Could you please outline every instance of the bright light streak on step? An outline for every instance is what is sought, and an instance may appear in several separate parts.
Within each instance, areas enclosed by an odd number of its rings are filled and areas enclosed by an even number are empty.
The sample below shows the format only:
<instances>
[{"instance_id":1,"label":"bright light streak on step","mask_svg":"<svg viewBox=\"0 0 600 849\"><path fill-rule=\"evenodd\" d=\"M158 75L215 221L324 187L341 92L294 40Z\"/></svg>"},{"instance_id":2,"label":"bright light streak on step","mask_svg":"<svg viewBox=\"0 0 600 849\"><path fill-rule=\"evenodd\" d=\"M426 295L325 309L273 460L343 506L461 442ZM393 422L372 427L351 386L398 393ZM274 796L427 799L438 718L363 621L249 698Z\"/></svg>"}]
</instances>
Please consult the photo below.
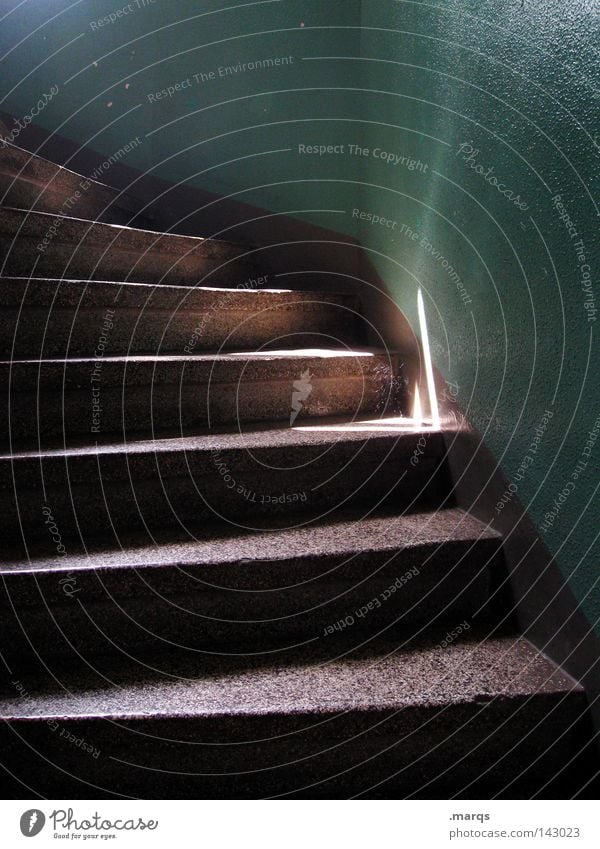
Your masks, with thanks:
<instances>
[{"instance_id":1,"label":"bright light streak on step","mask_svg":"<svg viewBox=\"0 0 600 849\"><path fill-rule=\"evenodd\" d=\"M423 419L421 402L419 388L416 384L414 393L413 416L413 421L416 423L422 423Z\"/></svg>"},{"instance_id":2,"label":"bright light streak on step","mask_svg":"<svg viewBox=\"0 0 600 849\"><path fill-rule=\"evenodd\" d=\"M252 358L260 356L268 357L273 356L298 357L298 358L315 357L327 358L342 357L373 357L375 353L367 351L359 351L339 349L324 349L312 348L310 349L301 349L263 350L250 353ZM248 352L228 352L226 356L235 357L249 357Z\"/></svg>"},{"instance_id":3,"label":"bright light streak on step","mask_svg":"<svg viewBox=\"0 0 600 849\"><path fill-rule=\"evenodd\" d=\"M414 432L416 428L425 432L437 429L411 417L396 416L383 418L314 425L296 425L291 429L300 431L351 432L371 432L378 433L395 431L400 432Z\"/></svg>"},{"instance_id":4,"label":"bright light streak on step","mask_svg":"<svg viewBox=\"0 0 600 849\"><path fill-rule=\"evenodd\" d=\"M258 289L252 289L241 286L233 288L229 287L220 287L202 286L197 288L199 288L203 291L211 291L224 294L232 294L230 293L250 295L274 294L290 294L295 292L297 290L287 289L264 288Z\"/></svg>"},{"instance_id":5,"label":"bright light streak on step","mask_svg":"<svg viewBox=\"0 0 600 849\"><path fill-rule=\"evenodd\" d=\"M424 305L421 289L418 289L418 311L420 328L425 364L428 392L430 404L432 424L434 429L440 429L440 419L435 387L428 333Z\"/></svg>"}]
</instances>

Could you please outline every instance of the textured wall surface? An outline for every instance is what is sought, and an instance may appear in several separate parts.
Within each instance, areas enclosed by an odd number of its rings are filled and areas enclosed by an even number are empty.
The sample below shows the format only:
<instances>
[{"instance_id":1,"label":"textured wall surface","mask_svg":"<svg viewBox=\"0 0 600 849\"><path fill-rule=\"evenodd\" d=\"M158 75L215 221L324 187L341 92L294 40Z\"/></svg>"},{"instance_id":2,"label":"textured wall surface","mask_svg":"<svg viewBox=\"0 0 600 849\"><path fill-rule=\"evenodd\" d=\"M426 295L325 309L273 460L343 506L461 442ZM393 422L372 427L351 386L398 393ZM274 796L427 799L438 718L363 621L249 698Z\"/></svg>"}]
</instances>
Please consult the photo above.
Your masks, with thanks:
<instances>
[{"instance_id":1,"label":"textured wall surface","mask_svg":"<svg viewBox=\"0 0 600 849\"><path fill-rule=\"evenodd\" d=\"M26 115L42 93L58 85L58 94L35 119L40 125L109 156L138 136L143 140L122 162L170 180L181 181L275 211L299 215L303 209L314 222L350 233L353 223L341 223L354 191L351 183L321 181L349 179L344 158L298 153L298 144L335 142L341 135L359 138L361 109L352 75L360 69L309 61L312 55L358 54L360 38L360 5L358 0L303 0L297 3L263 0L253 2L138 0L127 3L116 0L56 0L50 4L37 0L23 4L12 1L0 4L6 11L0 27L0 48L3 59L2 109L14 115ZM32 55L39 64L31 68Z\"/></svg>"},{"instance_id":2,"label":"textured wall surface","mask_svg":"<svg viewBox=\"0 0 600 849\"><path fill-rule=\"evenodd\" d=\"M512 488L505 495L522 500L591 622L600 616L598 569L600 389L598 374L599 160L600 105L598 5L592 0L454 0L434 3L403 0L346 0L236 3L155 2L2 3L2 109L24 117L53 85L59 91L34 119L41 125L109 156L138 135L143 141L126 158L127 164L210 190L359 236L390 295L415 324L417 288L424 290L434 360L501 466ZM288 62L221 73L224 68L286 57ZM298 145L323 145L324 153L300 153ZM121 9L114 22L97 23Z\"/></svg>"},{"instance_id":3,"label":"textured wall surface","mask_svg":"<svg viewBox=\"0 0 600 849\"><path fill-rule=\"evenodd\" d=\"M599 179L600 81L598 71L599 16L597 3L575 0L424 3L420 2L363 2L360 64L363 68L363 86L373 92L368 99L369 115L407 126L410 132L373 127L368 147L409 154L427 165L426 171L386 163L369 156L368 185L362 203L366 210L384 214L398 223L393 232L366 224L360 236L385 281L389 291L415 325L417 287L423 287L434 359L466 413L501 464L512 491L526 507L591 621L600 618L599 562L600 390L598 359Z\"/></svg>"}]
</instances>

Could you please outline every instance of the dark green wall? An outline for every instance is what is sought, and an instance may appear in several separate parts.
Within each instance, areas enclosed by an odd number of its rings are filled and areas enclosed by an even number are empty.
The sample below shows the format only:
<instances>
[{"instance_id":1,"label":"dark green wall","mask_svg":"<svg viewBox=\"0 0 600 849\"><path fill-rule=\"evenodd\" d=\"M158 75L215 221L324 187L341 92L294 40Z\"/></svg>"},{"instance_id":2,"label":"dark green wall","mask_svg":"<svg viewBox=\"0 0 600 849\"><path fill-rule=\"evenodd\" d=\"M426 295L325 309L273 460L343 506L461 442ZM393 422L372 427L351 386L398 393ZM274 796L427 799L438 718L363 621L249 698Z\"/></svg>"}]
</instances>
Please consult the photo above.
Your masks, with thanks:
<instances>
[{"instance_id":1,"label":"dark green wall","mask_svg":"<svg viewBox=\"0 0 600 849\"><path fill-rule=\"evenodd\" d=\"M59 94L37 119L38 124L109 156L137 135L145 142L128 156L127 164L173 181L183 180L221 195L235 194L240 200L280 212L303 210L339 210L333 213L309 212L311 220L342 230L353 228L342 221L354 189L344 182L318 183L325 178L332 181L347 176L346 162L339 156L316 157L298 154L298 144L325 143L340 137L361 139L362 125L355 79L360 71L337 63L310 62L305 57L359 53L360 0L240 1L157 0L141 9L131 0L132 11L101 27L97 20L128 5L120 0L54 0L31 0L4 19L0 28L2 52L14 48L4 61L3 94L13 89L0 108L17 115L24 114L53 83L60 86ZM218 69L274 59L288 62L221 76ZM184 83L172 96L157 98L158 91ZM214 80L193 76L214 73ZM32 55L40 65L31 70Z\"/></svg>"},{"instance_id":2,"label":"dark green wall","mask_svg":"<svg viewBox=\"0 0 600 849\"><path fill-rule=\"evenodd\" d=\"M362 5L361 61L363 86L375 92L367 99L369 117L381 116L419 131L418 137L373 126L369 146L411 154L428 164L426 174L369 159L368 186L361 202L366 210L381 212L399 222L394 234L367 224L360 233L364 245L376 252L370 255L394 298L415 325L417 287L425 293L435 363L449 381L458 386L458 398L469 419L479 429L533 519L591 621L600 618L599 564L600 440L586 447L589 431L600 430L600 383L598 372L599 300L599 150L593 138L600 132L599 24L597 3L578 0L471 0L433 4L366 0ZM559 193L575 227L570 236L552 199ZM593 283L593 297L581 290L588 267ZM575 245L583 239L585 261L578 261ZM554 520L544 526L545 515L555 509L560 508ZM479 152L469 159L464 143ZM489 181L496 175L504 193ZM545 425L545 409L554 414ZM407 228L419 234L413 242Z\"/></svg>"},{"instance_id":3,"label":"dark green wall","mask_svg":"<svg viewBox=\"0 0 600 849\"><path fill-rule=\"evenodd\" d=\"M138 135L145 141L127 158L127 164L268 208L307 217L318 224L360 237L390 294L414 324L418 286L425 292L435 363L453 387L466 414L482 434L536 524L591 621L600 617L600 593L597 587L600 444L585 447L600 414L597 335L598 211L600 81L598 77L599 23L595 0L458 0L434 3L391 0L308 0L248 3L160 0L94 32L89 23L127 4L118 2L31 0L1 21L0 37L3 50L2 109L22 116L53 83L61 91L37 119L42 126L109 155ZM150 104L148 94L220 66L293 55L293 63L191 85L171 97ZM298 144L344 144L343 154L298 155ZM391 228L352 218L353 208L389 219ZM394 165L376 157L376 148L404 158ZM582 289L582 275L588 268L594 289L587 295ZM543 522L557 500L559 511L551 524ZM364 157L349 152L353 143L369 150ZM571 235L559 216L561 212L572 220ZM535 451L531 447L540 423L543 430ZM581 239L585 260L579 261L575 245ZM18 4L1 3L3 13ZM560 194L564 211L552 200ZM544 411L554 413L543 425Z\"/></svg>"}]
</instances>

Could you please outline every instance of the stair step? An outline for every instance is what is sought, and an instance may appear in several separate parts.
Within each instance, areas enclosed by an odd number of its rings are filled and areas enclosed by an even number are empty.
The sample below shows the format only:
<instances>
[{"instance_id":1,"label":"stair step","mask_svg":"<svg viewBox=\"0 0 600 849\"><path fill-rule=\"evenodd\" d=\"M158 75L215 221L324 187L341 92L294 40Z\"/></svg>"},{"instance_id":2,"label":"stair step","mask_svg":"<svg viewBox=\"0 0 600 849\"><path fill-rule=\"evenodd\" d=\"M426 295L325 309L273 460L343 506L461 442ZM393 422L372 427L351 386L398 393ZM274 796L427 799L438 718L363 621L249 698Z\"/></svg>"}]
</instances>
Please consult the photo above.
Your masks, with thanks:
<instances>
[{"instance_id":1,"label":"stair step","mask_svg":"<svg viewBox=\"0 0 600 849\"><path fill-rule=\"evenodd\" d=\"M325 638L333 646L350 632L373 635L390 626L419 627L443 618L453 624L480 612L488 601L492 575L499 582L501 565L500 536L460 510L452 509L432 513L371 515L352 514L319 525L279 530L276 521L268 533L247 533L217 526L199 529L198 540L164 535L159 539L139 538L121 542L121 547L69 548L64 557L39 549L24 559L3 553L1 564L0 641L5 648L4 657L29 654L28 646L47 663L75 651L87 655L120 651L128 655L141 651L149 657L176 645L178 654L208 646L243 652L251 645L286 646Z\"/></svg>"},{"instance_id":2,"label":"stair step","mask_svg":"<svg viewBox=\"0 0 600 849\"><path fill-rule=\"evenodd\" d=\"M18 452L0 456L0 499L8 535L19 538L23 528L26 540L48 536L41 510L45 504L51 511L64 537L86 538L93 533L112 534L215 519L267 529L275 516L301 514L307 520L356 503L377 505L387 500L400 504L440 504L449 497L449 483L444 461L445 451L443 433L418 429L407 419L384 418L351 424L323 419L292 428L274 425L240 431L238 425L228 432L126 443L120 442L35 452ZM289 519L295 527L299 519Z\"/></svg>"},{"instance_id":3,"label":"stair step","mask_svg":"<svg viewBox=\"0 0 600 849\"><path fill-rule=\"evenodd\" d=\"M447 434L405 418L404 379L396 354L364 349L365 324L354 296L274 289L262 249L215 239L152 232L133 199L9 144L0 144L0 370L0 429L9 435L0 458L0 505L4 524L0 600L0 742L4 797L109 797L173 798L339 797L369 795L477 798L539 794L570 761L575 775L591 737L584 690L523 638L513 636L501 537L454 505L453 484L446 462Z\"/></svg>"},{"instance_id":4,"label":"stair step","mask_svg":"<svg viewBox=\"0 0 600 849\"><path fill-rule=\"evenodd\" d=\"M5 141L0 146L0 203L5 206L41 212L71 215L75 214L80 218L101 221L112 224L142 226L150 220L137 214L142 204L125 194L54 163Z\"/></svg>"},{"instance_id":5,"label":"stair step","mask_svg":"<svg viewBox=\"0 0 600 849\"><path fill-rule=\"evenodd\" d=\"M286 351L245 352L210 355L107 357L92 359L0 361L0 430L11 435L12 440L87 435L95 442L95 434L109 430L133 434L137 431L181 428L184 432L199 425L286 419L300 422L307 416L354 416L386 411L392 414L398 412L396 385L399 381L397 358L381 352L364 350L346 351L335 349L299 349ZM294 404L295 392L300 400Z\"/></svg>"},{"instance_id":6,"label":"stair step","mask_svg":"<svg viewBox=\"0 0 600 849\"><path fill-rule=\"evenodd\" d=\"M252 276L256 276L256 253L250 249L221 240L159 233L65 216L0 206L0 251L5 258L1 270L2 276L79 277L95 280L125 281L160 284L171 283L192 285L228 283L234 286Z\"/></svg>"},{"instance_id":7,"label":"stair step","mask_svg":"<svg viewBox=\"0 0 600 849\"><path fill-rule=\"evenodd\" d=\"M429 641L401 646L373 641L368 648L350 650L334 660L324 659L320 647L287 654L285 661L273 657L209 658L171 667L164 673L123 664L103 677L94 670L78 678L67 670L44 685L24 672L4 676L6 696L0 701L2 747L6 768L42 796L73 798L83 795L159 797L190 798L231 798L282 795L335 796L344 780L355 795L394 775L396 794L429 796L441 793L477 798L483 782L492 781L500 787L524 775L541 786L569 760L578 743L576 725L586 709L583 689L520 637L449 640L443 629Z\"/></svg>"},{"instance_id":8,"label":"stair step","mask_svg":"<svg viewBox=\"0 0 600 849\"><path fill-rule=\"evenodd\" d=\"M98 356L98 345L103 344L102 354L174 353L193 354L208 350L261 349L269 343L279 348L361 344L362 337L356 299L352 295L268 289L271 278L265 274L242 280L243 289L233 289L76 280L0 278L0 356L16 358L36 357Z\"/></svg>"}]
</instances>

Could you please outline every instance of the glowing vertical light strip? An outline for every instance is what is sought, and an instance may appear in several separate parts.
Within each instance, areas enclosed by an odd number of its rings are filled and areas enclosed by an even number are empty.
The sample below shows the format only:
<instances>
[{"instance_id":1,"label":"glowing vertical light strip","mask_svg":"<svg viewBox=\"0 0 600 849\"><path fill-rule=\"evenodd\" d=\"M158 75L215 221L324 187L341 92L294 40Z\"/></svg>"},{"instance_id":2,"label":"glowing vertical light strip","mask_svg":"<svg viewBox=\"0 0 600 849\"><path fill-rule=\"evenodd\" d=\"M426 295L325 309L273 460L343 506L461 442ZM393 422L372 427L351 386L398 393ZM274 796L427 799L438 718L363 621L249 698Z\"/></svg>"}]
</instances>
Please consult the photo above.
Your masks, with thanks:
<instances>
[{"instance_id":1,"label":"glowing vertical light strip","mask_svg":"<svg viewBox=\"0 0 600 849\"><path fill-rule=\"evenodd\" d=\"M440 429L440 419L435 388L430 348L426 320L424 305L421 289L418 289L418 312L422 345L425 364L428 391L432 421L432 426L436 429Z\"/></svg>"},{"instance_id":2,"label":"glowing vertical light strip","mask_svg":"<svg viewBox=\"0 0 600 849\"><path fill-rule=\"evenodd\" d=\"M422 407L420 398L420 394L418 385L415 386L412 418L413 418L415 426L421 426L423 422Z\"/></svg>"}]
</instances>

